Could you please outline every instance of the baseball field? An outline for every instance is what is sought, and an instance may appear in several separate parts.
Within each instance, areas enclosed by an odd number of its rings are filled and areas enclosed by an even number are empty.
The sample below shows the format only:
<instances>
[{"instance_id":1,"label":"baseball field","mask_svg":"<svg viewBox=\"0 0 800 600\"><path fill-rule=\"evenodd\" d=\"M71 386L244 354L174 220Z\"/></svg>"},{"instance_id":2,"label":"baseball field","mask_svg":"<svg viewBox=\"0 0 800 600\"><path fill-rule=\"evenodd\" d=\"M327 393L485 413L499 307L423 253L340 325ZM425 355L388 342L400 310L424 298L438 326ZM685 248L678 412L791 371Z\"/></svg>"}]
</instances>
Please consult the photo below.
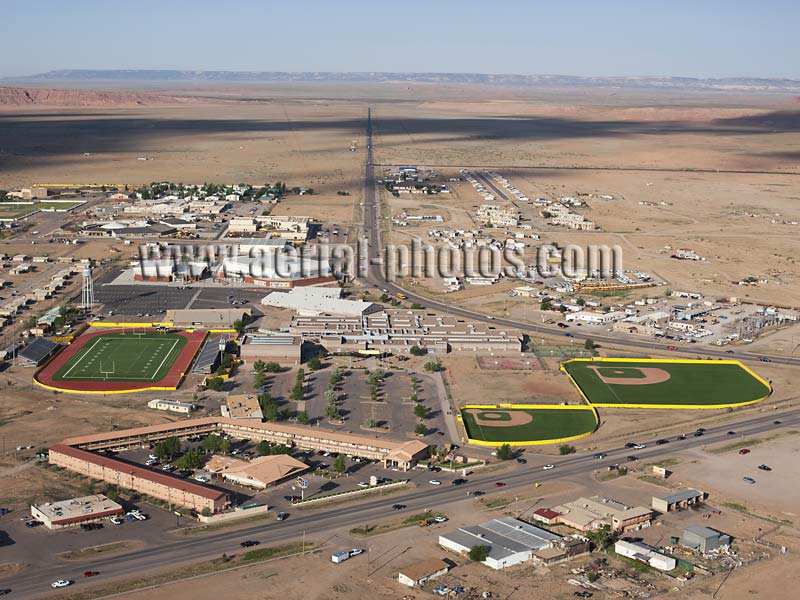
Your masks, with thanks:
<instances>
[{"instance_id":1,"label":"baseball field","mask_svg":"<svg viewBox=\"0 0 800 600\"><path fill-rule=\"evenodd\" d=\"M466 405L461 408L460 417L470 442L479 445L495 446L505 443L513 445L533 445L563 442L582 437L593 432L597 425L596 412L589 407L581 406L498 404L500 405Z\"/></svg>"},{"instance_id":2,"label":"baseball field","mask_svg":"<svg viewBox=\"0 0 800 600\"><path fill-rule=\"evenodd\" d=\"M764 400L771 392L771 387L767 382L739 362L730 360L671 360L649 359L596 359L576 359L565 361L561 367L591 405L600 407L709 409L744 405Z\"/></svg>"}]
</instances>

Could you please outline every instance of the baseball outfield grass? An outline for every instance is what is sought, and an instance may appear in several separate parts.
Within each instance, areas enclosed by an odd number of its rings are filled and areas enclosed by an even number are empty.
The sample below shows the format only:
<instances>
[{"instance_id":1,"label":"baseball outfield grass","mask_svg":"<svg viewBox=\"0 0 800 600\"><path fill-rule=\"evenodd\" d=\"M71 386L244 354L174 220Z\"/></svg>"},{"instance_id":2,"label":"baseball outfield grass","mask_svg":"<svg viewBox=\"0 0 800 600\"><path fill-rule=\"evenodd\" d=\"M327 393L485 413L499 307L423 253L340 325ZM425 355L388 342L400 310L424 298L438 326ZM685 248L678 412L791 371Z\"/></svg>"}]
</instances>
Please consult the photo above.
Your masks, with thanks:
<instances>
[{"instance_id":1,"label":"baseball outfield grass","mask_svg":"<svg viewBox=\"0 0 800 600\"><path fill-rule=\"evenodd\" d=\"M699 360L675 361L652 359L575 359L563 363L561 368L566 372L587 400L594 406L652 408L717 408L748 404L762 400L772 392L768 383L737 361Z\"/></svg>"},{"instance_id":2,"label":"baseball outfield grass","mask_svg":"<svg viewBox=\"0 0 800 600\"><path fill-rule=\"evenodd\" d=\"M512 445L526 445L556 443L578 438L592 433L597 425L596 412L586 407L575 407L553 406L518 408L511 405L468 405L461 408L461 419L471 443L496 446L506 442Z\"/></svg>"}]
</instances>

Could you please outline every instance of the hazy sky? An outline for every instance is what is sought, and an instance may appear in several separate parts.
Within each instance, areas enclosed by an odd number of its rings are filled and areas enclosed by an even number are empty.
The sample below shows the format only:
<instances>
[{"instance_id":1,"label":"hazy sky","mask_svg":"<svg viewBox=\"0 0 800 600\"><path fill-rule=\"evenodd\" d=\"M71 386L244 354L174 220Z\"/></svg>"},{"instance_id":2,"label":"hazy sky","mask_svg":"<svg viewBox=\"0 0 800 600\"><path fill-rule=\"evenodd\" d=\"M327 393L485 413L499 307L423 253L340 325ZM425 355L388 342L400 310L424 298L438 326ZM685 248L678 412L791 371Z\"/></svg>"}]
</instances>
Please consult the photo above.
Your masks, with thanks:
<instances>
[{"instance_id":1,"label":"hazy sky","mask_svg":"<svg viewBox=\"0 0 800 600\"><path fill-rule=\"evenodd\" d=\"M403 2L336 0L127 0L0 0L0 76L31 74L57 69L127 69L457 72L588 75L665 75L707 77L749 76L800 78L800 36L795 32L800 19L800 0L729 0L711 1L653 0L535 1L407 0Z\"/></svg>"}]
</instances>

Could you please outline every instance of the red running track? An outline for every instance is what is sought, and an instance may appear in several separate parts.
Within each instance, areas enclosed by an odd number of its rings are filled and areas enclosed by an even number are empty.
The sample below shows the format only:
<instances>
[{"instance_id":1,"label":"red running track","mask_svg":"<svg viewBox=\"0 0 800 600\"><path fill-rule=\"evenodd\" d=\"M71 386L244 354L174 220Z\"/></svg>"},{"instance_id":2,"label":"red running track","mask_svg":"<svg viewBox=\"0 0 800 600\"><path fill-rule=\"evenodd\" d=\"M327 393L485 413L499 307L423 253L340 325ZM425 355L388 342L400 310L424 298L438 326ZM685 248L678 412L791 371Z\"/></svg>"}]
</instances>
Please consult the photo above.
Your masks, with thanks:
<instances>
[{"instance_id":1,"label":"red running track","mask_svg":"<svg viewBox=\"0 0 800 600\"><path fill-rule=\"evenodd\" d=\"M45 386L68 392L107 393L120 393L126 391L136 392L162 388L173 389L178 387L200 348L206 336L206 332L172 332L185 338L187 342L167 373L161 380L148 382L119 380L113 381L54 381L54 376L61 367L65 364L89 342L95 338L107 334L134 330L116 329L111 330L92 332L81 335L66 348L59 353L34 376L35 381ZM138 327L135 331L143 331Z\"/></svg>"}]
</instances>

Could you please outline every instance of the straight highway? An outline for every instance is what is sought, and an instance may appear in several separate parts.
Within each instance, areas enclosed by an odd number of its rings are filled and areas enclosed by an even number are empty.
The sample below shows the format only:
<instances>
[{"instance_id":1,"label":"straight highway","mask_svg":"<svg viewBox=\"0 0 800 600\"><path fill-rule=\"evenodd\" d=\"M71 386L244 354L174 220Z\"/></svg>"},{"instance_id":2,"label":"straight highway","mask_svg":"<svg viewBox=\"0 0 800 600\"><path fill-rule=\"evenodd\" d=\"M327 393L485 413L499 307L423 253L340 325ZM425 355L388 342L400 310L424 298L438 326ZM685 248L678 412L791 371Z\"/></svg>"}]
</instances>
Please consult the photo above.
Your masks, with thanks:
<instances>
[{"instance_id":1,"label":"straight highway","mask_svg":"<svg viewBox=\"0 0 800 600\"><path fill-rule=\"evenodd\" d=\"M529 462L501 475L475 473L466 484L459 486L422 487L365 502L316 509L306 512L295 510L289 519L181 539L116 556L82 562L71 567L43 554L40 564L32 565L14 577L0 581L0 588L11 588L15 598L48 594L50 581L67 578L82 583L81 572L98 571L95 582L118 577L140 576L144 573L189 562L218 557L225 553L230 556L242 552L239 543L248 538L272 545L300 539L303 535L317 542L329 538L331 531L391 519L469 499L467 492L495 490L494 482L501 480L504 484L501 493L540 483L563 479L588 477L594 470L604 469L610 464L623 463L626 456L634 452L641 461L653 461L679 451L686 450L731 439L727 431L735 430L737 439L770 431L778 427L800 427L800 408L747 418L708 429L702 437L689 436L684 440L673 439L669 444L657 445L654 440L635 440L647 444L647 449L635 451L623 447L607 448L605 459L597 460L590 454L562 458L527 456ZM392 504L406 505L404 510L396 512L391 509ZM555 464L554 470L542 470L546 461ZM0 556L13 550L12 546L0 551ZM350 545L350 541L342 540L339 545Z\"/></svg>"},{"instance_id":2,"label":"straight highway","mask_svg":"<svg viewBox=\"0 0 800 600\"><path fill-rule=\"evenodd\" d=\"M372 285L393 294L403 293L410 302L421 304L426 307L474 321L483 322L493 326L518 330L522 332L563 336L562 332L554 326L541 325L486 315L452 305L436 301L421 295L388 279L381 264L381 248L379 214L380 210L376 193L375 168L373 157L372 132L373 128L370 110L367 120L367 156L365 167L363 191L364 217L363 230L368 238L368 269L366 281ZM746 352L737 352L732 356L729 352L708 347L671 345L645 340L597 335L593 333L591 339L597 343L652 351L675 352L695 356L700 355L717 358L760 361L766 358L769 362L784 365L800 366L800 357L755 354Z\"/></svg>"}]
</instances>

